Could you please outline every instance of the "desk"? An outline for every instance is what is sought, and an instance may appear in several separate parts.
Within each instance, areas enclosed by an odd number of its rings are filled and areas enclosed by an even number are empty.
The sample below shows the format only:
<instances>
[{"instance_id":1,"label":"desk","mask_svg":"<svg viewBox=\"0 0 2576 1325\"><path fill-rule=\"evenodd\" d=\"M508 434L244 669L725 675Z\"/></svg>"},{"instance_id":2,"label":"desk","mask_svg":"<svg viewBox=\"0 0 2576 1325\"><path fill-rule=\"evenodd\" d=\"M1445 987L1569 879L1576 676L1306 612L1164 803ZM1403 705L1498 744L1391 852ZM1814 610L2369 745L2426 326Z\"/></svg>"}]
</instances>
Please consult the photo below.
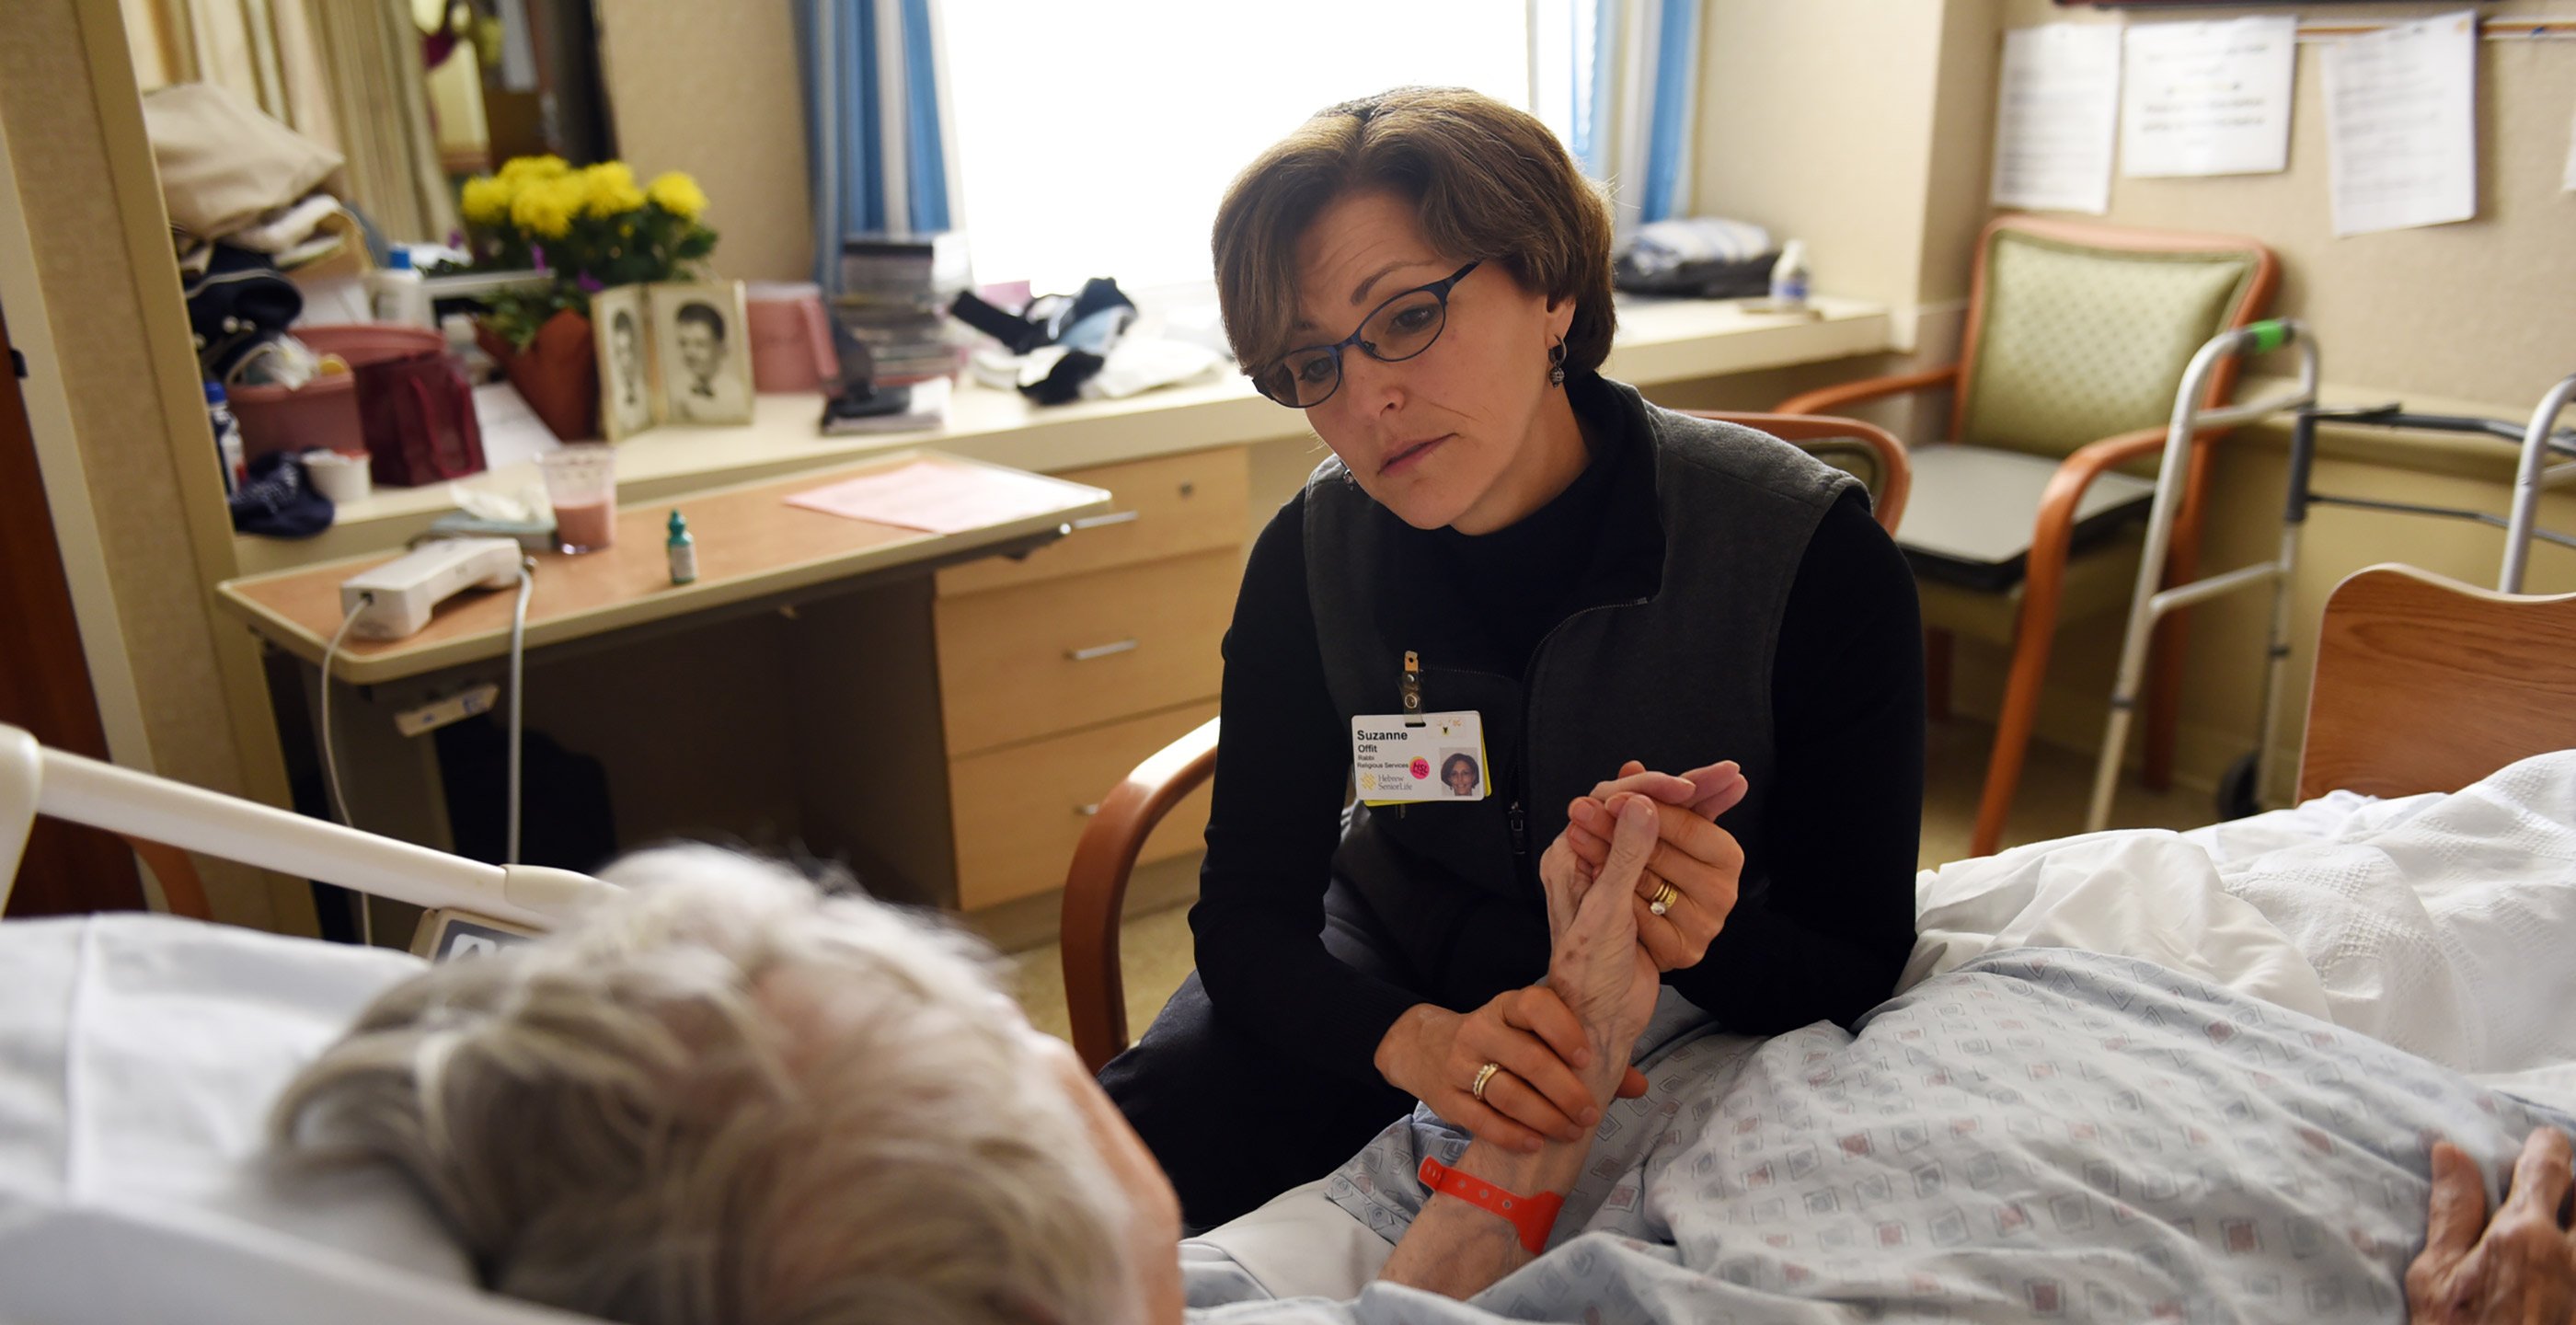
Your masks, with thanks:
<instances>
[{"instance_id":1,"label":"desk","mask_svg":"<svg viewBox=\"0 0 2576 1325\"><path fill-rule=\"evenodd\" d=\"M876 573L926 574L948 564L1008 552L1024 553L1054 538L1064 524L1107 511L1109 492L1061 481L1062 503L1043 513L953 534L935 534L839 517L785 504L787 497L831 482L905 463L909 453L780 480L731 485L669 499L623 504L611 548L584 556L540 553L523 636L527 650L722 610L767 610L798 591L855 589ZM506 589L451 599L421 632L397 641L346 640L333 669L338 680L364 686L506 656L516 591ZM353 574L392 559L392 553L373 553L310 567L230 580L217 587L218 602L265 638L316 668L343 619L338 586ZM664 542L667 511L683 508L699 550L699 579L686 587L670 585ZM975 462L940 456L939 462L966 469L988 468Z\"/></svg>"},{"instance_id":2,"label":"desk","mask_svg":"<svg viewBox=\"0 0 2576 1325\"><path fill-rule=\"evenodd\" d=\"M615 777L674 789L618 808L620 846L638 845L679 832L732 836L774 848L799 847L860 862L875 886L906 900L953 904L932 875L885 866L882 843L922 838L922 782L945 801L935 770L893 786L847 765L903 767L907 716L938 709L927 641L885 626L885 602L926 603L937 570L1003 553L1026 553L1057 538L1062 525L1106 512L1108 491L1053 479L1061 497L1049 511L942 536L787 507L786 496L912 458L909 454L624 507L612 549L579 557L540 553L526 629L529 730L561 731L569 748L599 753ZM457 785L433 738L404 736L395 717L503 678L515 590L472 593L446 603L428 628L399 642L346 641L326 682L318 666L340 620L337 584L389 554L373 555L223 583L218 603L276 647L273 684L282 726L317 731L321 687L334 685L333 718L348 810L359 826L446 850L458 845L447 798ZM662 523L674 503L688 515L701 548L699 581L669 585ZM938 462L975 469L980 462L933 456Z\"/></svg>"}]
</instances>

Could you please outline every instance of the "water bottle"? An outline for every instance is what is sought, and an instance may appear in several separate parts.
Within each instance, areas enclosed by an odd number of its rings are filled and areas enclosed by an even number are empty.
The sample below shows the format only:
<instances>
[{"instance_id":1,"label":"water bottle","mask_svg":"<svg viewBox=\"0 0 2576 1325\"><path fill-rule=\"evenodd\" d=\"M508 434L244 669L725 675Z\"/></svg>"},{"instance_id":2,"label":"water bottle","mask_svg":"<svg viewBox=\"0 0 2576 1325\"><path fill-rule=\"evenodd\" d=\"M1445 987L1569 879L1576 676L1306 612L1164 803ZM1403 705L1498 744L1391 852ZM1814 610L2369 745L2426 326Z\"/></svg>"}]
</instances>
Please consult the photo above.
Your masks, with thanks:
<instances>
[{"instance_id":1,"label":"water bottle","mask_svg":"<svg viewBox=\"0 0 2576 1325\"><path fill-rule=\"evenodd\" d=\"M433 328L432 306L421 275L413 266L411 251L397 246L390 251L388 267L369 273L364 279L369 294L371 314L375 321Z\"/></svg>"},{"instance_id":2,"label":"water bottle","mask_svg":"<svg viewBox=\"0 0 2576 1325\"><path fill-rule=\"evenodd\" d=\"M1808 306L1809 290L1809 274L1803 240L1788 240L1770 275L1770 307L1772 311L1788 312L1804 310Z\"/></svg>"},{"instance_id":3,"label":"water bottle","mask_svg":"<svg viewBox=\"0 0 2576 1325\"><path fill-rule=\"evenodd\" d=\"M245 452L239 424L229 407L227 395L220 382L209 381L204 384L204 395L218 451L227 497L236 494L247 479Z\"/></svg>"}]
</instances>

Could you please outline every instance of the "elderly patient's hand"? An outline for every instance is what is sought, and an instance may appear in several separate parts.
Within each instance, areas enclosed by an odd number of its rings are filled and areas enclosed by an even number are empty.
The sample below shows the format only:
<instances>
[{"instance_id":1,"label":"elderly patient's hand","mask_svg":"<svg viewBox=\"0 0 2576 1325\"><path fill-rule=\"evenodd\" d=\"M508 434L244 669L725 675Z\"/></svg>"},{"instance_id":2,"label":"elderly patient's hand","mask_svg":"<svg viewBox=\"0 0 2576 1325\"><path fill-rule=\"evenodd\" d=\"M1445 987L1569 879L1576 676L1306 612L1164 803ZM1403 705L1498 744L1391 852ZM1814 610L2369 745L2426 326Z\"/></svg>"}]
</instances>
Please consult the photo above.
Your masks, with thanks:
<instances>
[{"instance_id":1,"label":"elderly patient's hand","mask_svg":"<svg viewBox=\"0 0 2576 1325\"><path fill-rule=\"evenodd\" d=\"M2532 1132L2517 1163L2505 1203L2490 1222L2482 1178L2473 1160L2446 1141L2435 1144L2432 1157L2432 1192L2427 1244L2404 1277L2411 1320L2418 1325L2569 1325L2576 1320L2576 1231L2571 1231L2571 1145L2566 1134L2545 1126Z\"/></svg>"},{"instance_id":2,"label":"elderly patient's hand","mask_svg":"<svg viewBox=\"0 0 2576 1325\"><path fill-rule=\"evenodd\" d=\"M1609 849L1599 869L1588 878L1561 869L1544 878L1552 938L1548 983L1580 1021L1596 1052L1624 1057L1653 1012L1659 988L1658 967L1640 942L1638 919L1645 912L1633 903L1638 882L1658 845L1658 804L1645 795L1622 791L1604 802Z\"/></svg>"},{"instance_id":3,"label":"elderly patient's hand","mask_svg":"<svg viewBox=\"0 0 2576 1325\"><path fill-rule=\"evenodd\" d=\"M1542 880L1553 872L1586 884L1607 858L1612 824L1605 804L1610 797L1633 793L1655 802L1659 839L1634 890L1638 938L1660 971L1695 967L1722 928L1735 903L1744 855L1735 839L1712 821L1741 801L1749 785L1734 762L1724 762L1677 775L1650 772L1634 760L1622 766L1619 778L1570 803L1568 827L1542 857ZM1651 901L1668 882L1677 894L1662 916L1653 913Z\"/></svg>"}]
</instances>

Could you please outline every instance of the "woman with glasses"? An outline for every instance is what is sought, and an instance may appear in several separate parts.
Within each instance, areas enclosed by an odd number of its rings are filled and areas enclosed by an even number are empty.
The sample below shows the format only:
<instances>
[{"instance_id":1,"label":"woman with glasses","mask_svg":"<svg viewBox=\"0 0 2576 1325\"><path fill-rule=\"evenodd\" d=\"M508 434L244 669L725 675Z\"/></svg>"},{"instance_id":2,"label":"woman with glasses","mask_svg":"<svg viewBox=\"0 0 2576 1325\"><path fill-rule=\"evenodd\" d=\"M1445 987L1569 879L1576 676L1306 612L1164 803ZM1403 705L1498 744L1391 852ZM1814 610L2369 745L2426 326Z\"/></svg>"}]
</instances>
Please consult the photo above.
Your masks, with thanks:
<instances>
[{"instance_id":1,"label":"woman with glasses","mask_svg":"<svg viewBox=\"0 0 2576 1325\"><path fill-rule=\"evenodd\" d=\"M1332 1169L1418 1101L1494 1145L1530 1152L1587 1134L1601 1114L1583 1080L1595 1067L1577 1019L1544 983L1551 949L1542 881L1588 881L1607 855L1609 797L1635 791L1659 802L1657 849L1634 897L1640 947L1672 988L1740 1033L1854 1019L1887 995L1910 948L1924 741L1921 637L1911 574L1852 479L1764 433L1667 412L1600 374L1614 331L1609 210L1551 133L1532 117L1469 91L1402 89L1322 111L1239 175L1217 215L1213 248L1229 340L1259 391L1303 416L1333 454L1256 540L1226 645L1222 735L1194 935L1198 970L1102 1081L1175 1182L1189 1224L1211 1226ZM1459 796L1447 783L1439 748L1482 748L1483 795Z\"/></svg>"}]
</instances>

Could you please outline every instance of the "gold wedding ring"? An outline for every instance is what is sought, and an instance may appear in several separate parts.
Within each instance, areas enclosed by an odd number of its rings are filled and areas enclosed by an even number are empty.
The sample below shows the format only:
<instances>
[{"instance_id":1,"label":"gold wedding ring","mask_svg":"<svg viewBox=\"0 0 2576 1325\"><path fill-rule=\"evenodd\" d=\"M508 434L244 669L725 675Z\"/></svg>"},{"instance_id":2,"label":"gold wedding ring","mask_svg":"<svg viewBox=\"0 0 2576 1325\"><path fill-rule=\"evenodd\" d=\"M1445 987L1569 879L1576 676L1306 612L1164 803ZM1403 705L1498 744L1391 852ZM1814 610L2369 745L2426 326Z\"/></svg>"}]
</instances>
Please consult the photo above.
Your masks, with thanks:
<instances>
[{"instance_id":1,"label":"gold wedding ring","mask_svg":"<svg viewBox=\"0 0 2576 1325\"><path fill-rule=\"evenodd\" d=\"M1661 881L1650 902L1649 911L1658 917L1665 916L1673 904L1679 900L1681 893L1668 881Z\"/></svg>"},{"instance_id":2,"label":"gold wedding ring","mask_svg":"<svg viewBox=\"0 0 2576 1325\"><path fill-rule=\"evenodd\" d=\"M1490 1080L1500 1069L1499 1062L1487 1062L1477 1071L1470 1088L1471 1093L1478 1102L1484 1102L1485 1091Z\"/></svg>"}]
</instances>

